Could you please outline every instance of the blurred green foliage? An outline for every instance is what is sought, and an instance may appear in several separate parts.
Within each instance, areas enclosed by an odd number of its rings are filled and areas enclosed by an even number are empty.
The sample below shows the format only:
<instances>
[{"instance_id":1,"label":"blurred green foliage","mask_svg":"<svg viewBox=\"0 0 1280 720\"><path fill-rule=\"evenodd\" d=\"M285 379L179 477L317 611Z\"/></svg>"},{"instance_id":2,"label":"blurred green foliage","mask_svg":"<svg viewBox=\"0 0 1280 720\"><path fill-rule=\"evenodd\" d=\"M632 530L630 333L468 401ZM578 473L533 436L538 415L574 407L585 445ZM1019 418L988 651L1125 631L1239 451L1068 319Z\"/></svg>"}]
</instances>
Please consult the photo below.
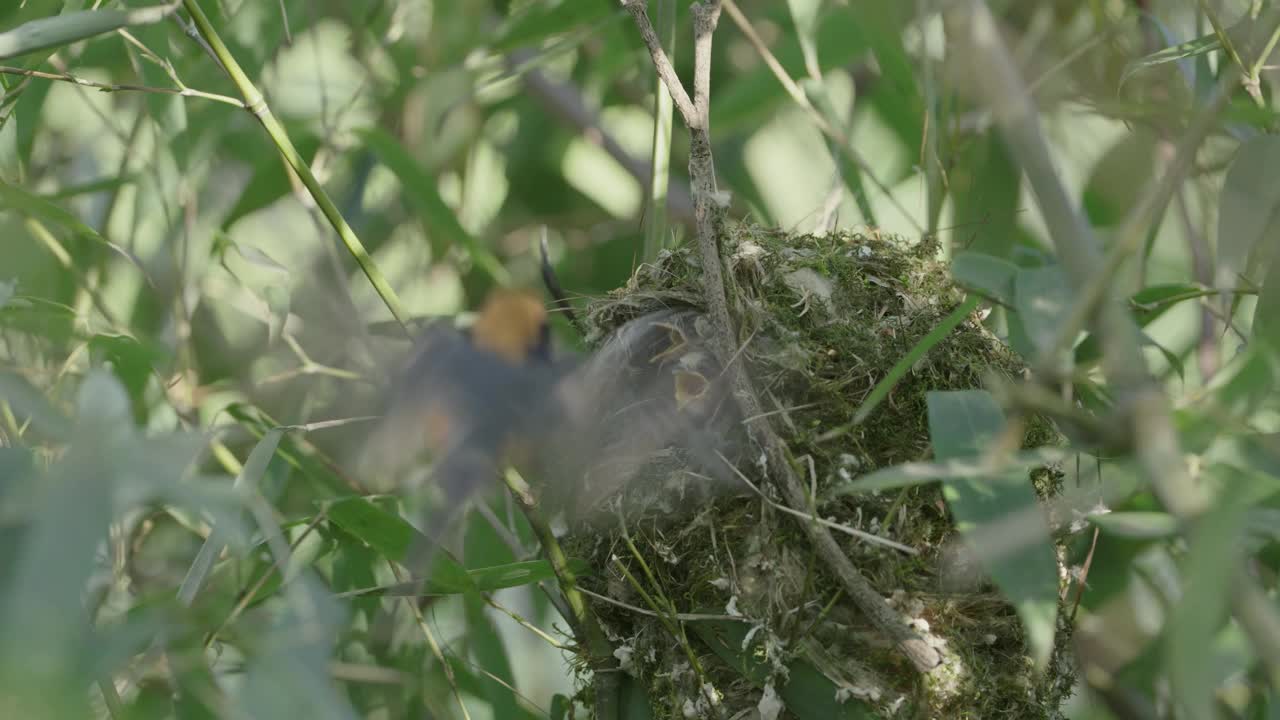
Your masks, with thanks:
<instances>
[{"instance_id":1,"label":"blurred green foliage","mask_svg":"<svg viewBox=\"0 0 1280 720\"><path fill-rule=\"evenodd\" d=\"M569 717L574 659L550 565L536 555L529 525L499 497L468 521L461 556L439 563L420 624L396 591L418 497L382 495L350 462L404 336L381 292L370 283L191 22L190 5L33 0L0 4L0 180L0 717L421 717ZM1169 200L1141 224L1144 244L1110 279L1142 335L1144 359L1170 399L1174 437L1112 432L1135 412L1102 372L1109 349L1086 322L1058 358L1055 403L1007 404L1052 415L1070 441L1091 455L1110 510L1063 533L1072 616L1055 620L1051 535L1038 521L1027 559L987 558L1043 658L1065 622L1079 625L1082 688L1073 717L1274 718L1280 705L1280 410L1276 390L1280 345L1280 153L1274 92L1272 2L1088 1L989 2L1037 107L1058 179L1109 252L1151 184L1167 177L1175 151L1193 153ZM555 272L578 300L620 287L656 246L644 237L692 237L685 133L675 127L666 214L654 213L648 196L656 86L652 66L627 13L608 0L279 0L200 0L199 5L414 320L465 313L494 285L540 286L537 240L546 232ZM864 226L941 241L959 282L986 302L988 327L1032 363L1052 352L1082 290L1063 270L1024 168L965 79L990 71L955 54L936 3L744 0L737 6L765 51L725 12L714 45L711 112L719 187L730 192L729 213L803 233ZM938 461L981 455L1006 422L990 394L934 397L931 430ZM1031 494L934 466L910 482L949 477L949 510L979 530L1031 501ZM1137 476L1135 457L1172 450L1211 501L1201 516L1183 517ZM1226 72L1242 73L1202 142L1178 147ZM371 638L380 601L420 628L413 641L383 648ZM691 77L690 10L675 2L676 67ZM705 647L762 683L736 641ZM787 708L802 720L834 711L792 689ZM654 710L631 682L620 716L649 717ZM830 684L805 663L803 687ZM770 62L796 83L790 95ZM579 342L557 318L563 342Z\"/></svg>"}]
</instances>

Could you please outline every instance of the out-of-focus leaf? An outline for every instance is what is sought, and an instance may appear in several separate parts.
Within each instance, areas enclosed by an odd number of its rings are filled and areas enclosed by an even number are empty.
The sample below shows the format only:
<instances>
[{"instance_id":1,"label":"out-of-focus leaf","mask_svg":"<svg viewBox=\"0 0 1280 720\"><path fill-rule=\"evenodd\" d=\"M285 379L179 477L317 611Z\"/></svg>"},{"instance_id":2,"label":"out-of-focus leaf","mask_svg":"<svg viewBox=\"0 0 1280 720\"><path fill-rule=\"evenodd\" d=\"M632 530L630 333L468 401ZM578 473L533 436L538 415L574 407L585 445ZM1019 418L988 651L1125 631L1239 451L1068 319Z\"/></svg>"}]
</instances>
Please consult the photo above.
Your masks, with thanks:
<instances>
[{"instance_id":1,"label":"out-of-focus leaf","mask_svg":"<svg viewBox=\"0 0 1280 720\"><path fill-rule=\"evenodd\" d=\"M1197 518L1190 535L1190 548L1184 569L1181 597L1169 620L1169 644L1166 659L1171 691L1187 717L1210 718L1217 716L1215 696L1216 678L1214 673L1206 672L1206 651L1213 647L1215 638L1227 614L1230 590L1235 573L1240 571L1239 545L1245 526L1243 519L1247 506L1227 496L1206 513ZM1230 482L1230 478L1223 477L1222 482Z\"/></svg>"},{"instance_id":2,"label":"out-of-focus leaf","mask_svg":"<svg viewBox=\"0 0 1280 720\"><path fill-rule=\"evenodd\" d=\"M190 605L199 591L213 565L225 546L226 538L225 532L215 526L193 562L179 588L177 594L180 602L186 605ZM271 431L256 444L233 484L236 491L242 493L252 493L256 491L284 431L277 429Z\"/></svg>"},{"instance_id":3,"label":"out-of-focus leaf","mask_svg":"<svg viewBox=\"0 0 1280 720\"><path fill-rule=\"evenodd\" d=\"M1034 468L1065 461L1075 455L1069 451L1056 448L1040 448L1011 454L999 465L994 467L978 458L958 458L942 461L905 463L880 469L867 475L833 485L829 494L834 496L887 490L939 481L945 482L966 479L978 479L994 474L1002 475L1006 472L1026 473Z\"/></svg>"},{"instance_id":4,"label":"out-of-focus leaf","mask_svg":"<svg viewBox=\"0 0 1280 720\"><path fill-rule=\"evenodd\" d=\"M1022 174L998 136L989 132L959 152L954 166L948 174L948 184L953 204L952 249L998 258L1008 258L1014 243Z\"/></svg>"},{"instance_id":5,"label":"out-of-focus leaf","mask_svg":"<svg viewBox=\"0 0 1280 720\"><path fill-rule=\"evenodd\" d=\"M440 195L435 178L431 177L414 161L412 153L390 134L380 128L367 128L358 133L368 147L400 181L407 202L419 214L429 230L433 240L433 258L440 258L450 242L458 247L496 282L506 284L509 275L497 258L464 229L454 211L446 204Z\"/></svg>"},{"instance_id":6,"label":"out-of-focus leaf","mask_svg":"<svg viewBox=\"0 0 1280 720\"><path fill-rule=\"evenodd\" d=\"M1280 261L1273 257L1257 298L1252 328L1252 335L1255 340L1267 346L1280 357Z\"/></svg>"},{"instance_id":7,"label":"out-of-focus leaf","mask_svg":"<svg viewBox=\"0 0 1280 720\"><path fill-rule=\"evenodd\" d=\"M57 224L80 237L105 246L139 269L143 269L142 265L134 255L122 247L103 238L100 234L80 220L75 214L27 190L0 180L0 200L5 206L33 216L40 217Z\"/></svg>"},{"instance_id":8,"label":"out-of-focus leaf","mask_svg":"<svg viewBox=\"0 0 1280 720\"><path fill-rule=\"evenodd\" d=\"M349 497L332 502L327 507L327 516L337 525L364 542L384 557L397 562L405 561L410 547L419 543L430 548L430 542L420 531L399 515L381 508L365 497ZM435 592L462 592L475 589L467 572L453 559L433 548L433 553L428 590Z\"/></svg>"},{"instance_id":9,"label":"out-of-focus leaf","mask_svg":"<svg viewBox=\"0 0 1280 720\"><path fill-rule=\"evenodd\" d=\"M776 112L778 105L790 101L786 93L768 68L761 65L728 81L721 89L712 93L713 133L738 131L752 122L763 120ZM815 42L821 67L826 68L842 66L867 50L866 39L857 28L862 18L852 8L836 6L824 15L818 28ZM792 78L804 75L802 49L792 33L785 33L771 50Z\"/></svg>"},{"instance_id":10,"label":"out-of-focus leaf","mask_svg":"<svg viewBox=\"0 0 1280 720\"><path fill-rule=\"evenodd\" d=\"M467 635L473 658L477 665L486 671L481 682L483 695L489 702L495 717L519 719L533 717L519 702L512 690L515 686L513 669L506 648L492 620L485 611L486 606L478 593L470 592L464 595Z\"/></svg>"},{"instance_id":11,"label":"out-of-focus leaf","mask_svg":"<svg viewBox=\"0 0 1280 720\"><path fill-rule=\"evenodd\" d=\"M849 4L858 21L855 31L859 36L857 41L865 42L873 52L882 77L867 98L906 149L908 157L919 158L921 142L924 136L923 119L926 114L923 97L911 57L903 43L904 31L912 19L912 10L905 4L879 2L875 0L858 0Z\"/></svg>"},{"instance_id":12,"label":"out-of-focus leaf","mask_svg":"<svg viewBox=\"0 0 1280 720\"><path fill-rule=\"evenodd\" d=\"M975 252L962 252L955 257L952 263L952 276L958 284L979 293L1010 308L1014 305L1014 278L1020 268L1004 259L987 254Z\"/></svg>"},{"instance_id":13,"label":"out-of-focus leaf","mask_svg":"<svg viewBox=\"0 0 1280 720\"><path fill-rule=\"evenodd\" d=\"M385 586L365 585L340 594L353 597L380 596L398 597L419 595L421 591L433 595L459 594L473 589L482 592L492 592L503 589L528 585L555 577L554 570L546 560L533 560L480 568L461 570L468 578L463 582L451 576L441 577L433 570L432 578L422 587L418 582L398 583ZM580 578L591 574L592 568L587 562L579 558L570 558L567 562L568 569ZM446 557L445 561L459 567L452 559Z\"/></svg>"},{"instance_id":14,"label":"out-of-focus leaf","mask_svg":"<svg viewBox=\"0 0 1280 720\"><path fill-rule=\"evenodd\" d=\"M1227 290L1243 285L1241 278L1252 284L1258 284L1279 243L1265 241L1280 232L1280 136L1263 135L1241 144L1227 171L1219 198L1216 270L1215 281L1219 289Z\"/></svg>"},{"instance_id":15,"label":"out-of-focus leaf","mask_svg":"<svg viewBox=\"0 0 1280 720\"><path fill-rule=\"evenodd\" d=\"M104 9L66 13L52 17L36 19L0 33L0 60L69 44L128 26L158 22L177 9L175 5L138 8L127 10Z\"/></svg>"},{"instance_id":16,"label":"out-of-focus leaf","mask_svg":"<svg viewBox=\"0 0 1280 720\"><path fill-rule=\"evenodd\" d=\"M148 381L155 375L157 368L168 356L163 347L156 344L144 342L128 335L116 334L97 334L90 338L89 345L91 351L96 355L99 362L104 361L111 363L112 370L125 386L133 404L135 419L142 423L146 416L144 394Z\"/></svg>"},{"instance_id":17,"label":"out-of-focus leaf","mask_svg":"<svg viewBox=\"0 0 1280 720\"><path fill-rule=\"evenodd\" d=\"M796 33L806 64L820 69L816 41L817 29L819 25L818 20L822 6L822 0L788 0L788 5Z\"/></svg>"},{"instance_id":18,"label":"out-of-focus leaf","mask_svg":"<svg viewBox=\"0 0 1280 720\"><path fill-rule=\"evenodd\" d=\"M1221 48L1221 42L1216 33L1210 33L1198 38L1154 52L1129 62L1121 73L1119 84L1123 86L1126 81L1136 73L1148 68L1154 67L1164 64L1213 52Z\"/></svg>"},{"instance_id":19,"label":"out-of-focus leaf","mask_svg":"<svg viewBox=\"0 0 1280 720\"><path fill-rule=\"evenodd\" d=\"M1020 268L1014 278L1015 307L1025 330L1037 353L1043 353L1051 346L1070 309L1073 297L1072 290L1063 271L1057 266L1046 266L1037 268Z\"/></svg>"},{"instance_id":20,"label":"out-of-focus leaf","mask_svg":"<svg viewBox=\"0 0 1280 720\"><path fill-rule=\"evenodd\" d=\"M1164 512L1131 512L1115 512L1090 516L1089 520L1108 534L1140 540L1167 538L1177 533L1179 526L1176 518Z\"/></svg>"},{"instance_id":21,"label":"out-of-focus leaf","mask_svg":"<svg viewBox=\"0 0 1280 720\"><path fill-rule=\"evenodd\" d=\"M859 699L850 699L842 703L837 698L839 687L811 663L803 659L796 659L788 663L786 684L776 689L787 710L799 720L829 720L870 718L876 715ZM758 637L744 648L750 626L744 623L725 621L701 621L688 624L694 632L724 662L756 687L764 687L773 669L772 659L765 656Z\"/></svg>"},{"instance_id":22,"label":"out-of-focus leaf","mask_svg":"<svg viewBox=\"0 0 1280 720\"><path fill-rule=\"evenodd\" d=\"M16 417L22 420L29 418L40 431L56 438L67 438L73 424L64 414L47 401L43 393L22 376L15 373L0 371L0 399L9 404Z\"/></svg>"},{"instance_id":23,"label":"out-of-focus leaf","mask_svg":"<svg viewBox=\"0 0 1280 720\"><path fill-rule=\"evenodd\" d=\"M330 661L333 651L333 639L344 619L342 610L326 590L310 577L303 577L285 586L285 604L265 634L252 644L251 653L244 676L244 688L236 697L239 712L245 717L266 718L304 717L316 720L354 720L358 717L344 693L338 690L331 675Z\"/></svg>"},{"instance_id":24,"label":"out-of-focus leaf","mask_svg":"<svg viewBox=\"0 0 1280 720\"><path fill-rule=\"evenodd\" d=\"M494 46L495 50L509 51L524 46L535 45L549 37L585 27L600 20L610 13L621 14L625 12L619 7L611 8L608 4L585 0L562 0L558 2L525 3L522 10L508 19L499 33Z\"/></svg>"},{"instance_id":25,"label":"out-of-focus leaf","mask_svg":"<svg viewBox=\"0 0 1280 720\"><path fill-rule=\"evenodd\" d=\"M1094 167L1084 188L1083 199L1084 210L1091 224L1096 227L1116 226L1123 222L1141 194L1154 170L1155 164L1156 142L1152 133L1136 131L1124 136L1105 153Z\"/></svg>"},{"instance_id":26,"label":"out-of-focus leaf","mask_svg":"<svg viewBox=\"0 0 1280 720\"><path fill-rule=\"evenodd\" d=\"M1175 410L1175 420L1178 425L1184 449L1189 452L1203 452L1225 430L1236 424L1243 425L1249 423L1255 414L1269 399L1280 375L1280 358L1263 344L1254 343L1246 347L1226 364L1214 377L1207 393L1196 406Z\"/></svg>"},{"instance_id":27,"label":"out-of-focus leaf","mask_svg":"<svg viewBox=\"0 0 1280 720\"><path fill-rule=\"evenodd\" d=\"M1193 283L1170 283L1146 287L1134 294L1129 300L1135 320L1140 327L1145 327L1163 315L1178 303L1212 295L1218 292ZM1076 346L1075 359L1078 365L1092 364L1101 358L1100 348L1096 336L1090 333Z\"/></svg>"},{"instance_id":28,"label":"out-of-focus leaf","mask_svg":"<svg viewBox=\"0 0 1280 720\"><path fill-rule=\"evenodd\" d=\"M1011 472L982 479L967 479L943 484L943 492L961 534L967 539L1010 518L1021 518L1027 532L1007 540L1017 546L1001 547L990 536L980 543L969 542L969 546L1016 609L1024 627L1031 656L1039 667L1045 666L1052 651L1056 626L1058 594L1056 560L1047 525L1040 510L1034 489L1025 475ZM929 429L935 457L941 461L981 457L989 443L995 440L1005 429L1005 417L990 394L984 391L929 392L927 398Z\"/></svg>"},{"instance_id":29,"label":"out-of-focus leaf","mask_svg":"<svg viewBox=\"0 0 1280 720\"><path fill-rule=\"evenodd\" d=\"M84 658L89 649L92 635L82 600L83 589L97 563L96 556L112 518L112 499L120 463L121 440L130 435L127 400L115 379L103 371L92 371L80 387L78 404L81 409L75 442L40 487L40 494L6 586L8 590L0 598L0 637L0 696L5 697L5 713L34 718L85 717L88 709L86 696L71 689L85 687L90 680Z\"/></svg>"}]
</instances>

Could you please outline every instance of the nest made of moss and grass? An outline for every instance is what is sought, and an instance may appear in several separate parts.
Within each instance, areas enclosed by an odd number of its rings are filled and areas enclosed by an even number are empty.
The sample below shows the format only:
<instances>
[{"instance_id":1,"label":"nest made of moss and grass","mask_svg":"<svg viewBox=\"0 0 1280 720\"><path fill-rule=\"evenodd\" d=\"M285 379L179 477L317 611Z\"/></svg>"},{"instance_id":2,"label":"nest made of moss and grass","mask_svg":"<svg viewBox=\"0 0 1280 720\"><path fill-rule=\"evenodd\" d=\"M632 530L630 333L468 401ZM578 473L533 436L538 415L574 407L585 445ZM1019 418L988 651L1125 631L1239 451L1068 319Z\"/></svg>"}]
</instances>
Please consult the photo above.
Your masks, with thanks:
<instances>
[{"instance_id":1,"label":"nest made of moss and grass","mask_svg":"<svg viewBox=\"0 0 1280 720\"><path fill-rule=\"evenodd\" d=\"M867 622L813 552L797 521L772 507L743 483L738 492L718 494L706 502L666 502L568 539L568 548L600 571L585 586L618 602L594 604L626 670L647 690L657 717L733 717L752 708L767 716L768 693L785 686L798 661L820 673L837 696L862 700L882 716L943 712L949 717L1052 717L1070 685L1063 666L1038 675L1032 669L1014 610L983 581L959 591L940 585L956 534L938 486L928 485L874 494L831 496L823 491L874 469L929 457L926 391L980 388L993 377L1013 377L1022 370L1021 360L971 316L917 362L865 422L841 432L885 373L963 301L932 241L913 242L869 231L800 236L747 224L731 225L722 244L730 270L729 295L744 343L739 356L773 424L818 499L818 516L916 548L914 556L837 533L833 534L858 569L913 625L955 659L956 674L926 689L894 647ZM639 268L626 287L594 303L588 311L588 341L597 341L628 320L671 306L701 306L701 273L697 251L683 246ZM681 639L658 614L709 612L742 617L752 658L747 673L697 641L697 625ZM751 449L734 456L741 472L777 500ZM1027 446L1054 443L1057 437L1047 424L1031 422ZM1041 470L1036 481L1041 493L1053 492L1055 473ZM670 458L657 472L672 478Z\"/></svg>"}]
</instances>

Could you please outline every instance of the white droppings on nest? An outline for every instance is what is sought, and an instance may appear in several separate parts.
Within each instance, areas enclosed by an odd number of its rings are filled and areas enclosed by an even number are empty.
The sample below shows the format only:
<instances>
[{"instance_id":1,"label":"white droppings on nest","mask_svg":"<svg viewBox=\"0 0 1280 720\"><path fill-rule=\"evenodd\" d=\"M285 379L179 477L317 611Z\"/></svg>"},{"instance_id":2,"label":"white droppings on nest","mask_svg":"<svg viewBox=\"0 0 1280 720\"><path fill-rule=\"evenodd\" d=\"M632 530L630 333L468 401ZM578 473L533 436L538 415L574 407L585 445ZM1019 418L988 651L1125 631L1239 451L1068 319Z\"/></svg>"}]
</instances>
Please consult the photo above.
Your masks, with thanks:
<instances>
[{"instance_id":1,"label":"white droppings on nest","mask_svg":"<svg viewBox=\"0 0 1280 720\"><path fill-rule=\"evenodd\" d=\"M636 670L634 662L634 647L630 645L623 645L618 647L614 650L613 655L619 662L619 667L629 675L636 678Z\"/></svg>"},{"instance_id":2,"label":"white droppings on nest","mask_svg":"<svg viewBox=\"0 0 1280 720\"><path fill-rule=\"evenodd\" d=\"M837 688L835 695L836 702L843 704L850 699L856 699L866 701L873 703L878 703L882 696L882 692L880 688L868 685L864 686L849 684L844 684Z\"/></svg>"},{"instance_id":3,"label":"white droppings on nest","mask_svg":"<svg viewBox=\"0 0 1280 720\"><path fill-rule=\"evenodd\" d=\"M777 720L785 706L781 699L779 698L772 682L766 684L756 708L761 720Z\"/></svg>"},{"instance_id":4,"label":"white droppings on nest","mask_svg":"<svg viewBox=\"0 0 1280 720\"><path fill-rule=\"evenodd\" d=\"M745 260L757 261L765 256L767 252L761 245L749 240L744 240L739 244L737 249L732 256L732 260L736 261Z\"/></svg>"},{"instance_id":5,"label":"white droppings on nest","mask_svg":"<svg viewBox=\"0 0 1280 720\"><path fill-rule=\"evenodd\" d=\"M726 614L732 617L742 617L742 612L737 608L738 598L735 594L729 600L725 607Z\"/></svg>"},{"instance_id":6,"label":"white droppings on nest","mask_svg":"<svg viewBox=\"0 0 1280 720\"><path fill-rule=\"evenodd\" d=\"M783 276L784 282L805 301L809 298L817 298L828 313L833 310L832 299L833 286L830 279L823 276L813 269L805 267L790 272Z\"/></svg>"}]
</instances>

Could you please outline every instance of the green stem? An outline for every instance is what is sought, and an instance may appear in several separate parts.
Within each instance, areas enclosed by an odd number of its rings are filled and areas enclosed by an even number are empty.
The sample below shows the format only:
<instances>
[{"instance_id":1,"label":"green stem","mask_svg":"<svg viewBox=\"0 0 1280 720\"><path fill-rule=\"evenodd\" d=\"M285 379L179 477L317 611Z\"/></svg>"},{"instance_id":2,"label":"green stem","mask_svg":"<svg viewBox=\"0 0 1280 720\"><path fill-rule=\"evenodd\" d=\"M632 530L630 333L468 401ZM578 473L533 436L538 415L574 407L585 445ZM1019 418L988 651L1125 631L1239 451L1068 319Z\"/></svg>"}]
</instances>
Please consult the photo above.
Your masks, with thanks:
<instances>
[{"instance_id":1,"label":"green stem","mask_svg":"<svg viewBox=\"0 0 1280 720\"><path fill-rule=\"evenodd\" d=\"M600 720L616 720L621 717L620 676L612 646L595 616L587 604L585 596L578 590L576 575L569 566L567 557L550 526L541 515L526 483L514 472L510 470L504 474L504 481L529 523L542 548L544 554L558 579L561 591L569 607L571 616L567 619L579 644L585 647L595 678L595 719Z\"/></svg>"},{"instance_id":2,"label":"green stem","mask_svg":"<svg viewBox=\"0 0 1280 720\"><path fill-rule=\"evenodd\" d=\"M374 262L352 228L348 224L290 140L284 128L271 112L263 96L239 65L195 0L184 0L184 6L190 14L200 34L224 68L242 96L246 107L261 123L287 164L298 176L344 244L394 317L408 333L409 317L395 292Z\"/></svg>"}]
</instances>

